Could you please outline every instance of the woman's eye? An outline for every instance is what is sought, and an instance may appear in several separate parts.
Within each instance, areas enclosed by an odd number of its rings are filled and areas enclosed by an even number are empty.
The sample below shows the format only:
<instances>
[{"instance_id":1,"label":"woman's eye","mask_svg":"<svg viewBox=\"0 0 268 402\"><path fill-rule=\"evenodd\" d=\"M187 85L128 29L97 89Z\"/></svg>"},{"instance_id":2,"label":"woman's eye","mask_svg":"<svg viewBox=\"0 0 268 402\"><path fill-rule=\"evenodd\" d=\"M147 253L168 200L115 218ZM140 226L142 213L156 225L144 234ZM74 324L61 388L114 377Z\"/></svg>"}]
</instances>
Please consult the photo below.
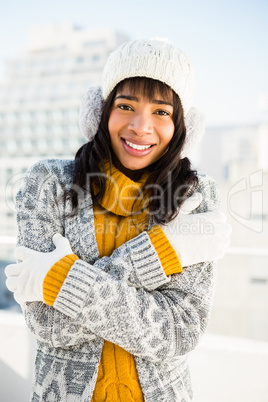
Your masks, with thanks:
<instances>
[{"instance_id":1,"label":"woman's eye","mask_svg":"<svg viewBox=\"0 0 268 402\"><path fill-rule=\"evenodd\" d=\"M163 110L160 110L155 113L161 116L168 116L169 114L169 113Z\"/></svg>"},{"instance_id":2,"label":"woman's eye","mask_svg":"<svg viewBox=\"0 0 268 402\"><path fill-rule=\"evenodd\" d=\"M119 109L127 111L132 110L132 108L130 106L122 104L118 105L118 107Z\"/></svg>"}]
</instances>

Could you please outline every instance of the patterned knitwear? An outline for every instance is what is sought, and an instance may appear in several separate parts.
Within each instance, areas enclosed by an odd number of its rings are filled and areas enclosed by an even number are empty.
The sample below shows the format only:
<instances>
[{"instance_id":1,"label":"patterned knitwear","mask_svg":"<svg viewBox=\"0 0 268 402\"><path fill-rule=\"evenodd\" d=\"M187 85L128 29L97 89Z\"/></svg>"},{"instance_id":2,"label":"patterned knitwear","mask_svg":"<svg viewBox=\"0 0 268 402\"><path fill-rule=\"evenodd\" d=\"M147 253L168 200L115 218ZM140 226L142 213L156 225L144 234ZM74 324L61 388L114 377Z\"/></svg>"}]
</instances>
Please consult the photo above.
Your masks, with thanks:
<instances>
[{"instance_id":1,"label":"patterned knitwear","mask_svg":"<svg viewBox=\"0 0 268 402\"><path fill-rule=\"evenodd\" d=\"M195 75L193 67L187 55L170 41L159 39L144 40L142 39L124 43L110 54L104 68L102 78L102 86L103 98L106 99L117 84L125 79L132 77L145 77L161 81L169 86L180 97L185 117L192 106L195 92Z\"/></svg>"},{"instance_id":2,"label":"patterned knitwear","mask_svg":"<svg viewBox=\"0 0 268 402\"><path fill-rule=\"evenodd\" d=\"M133 182L114 167L112 167L110 178L107 184L105 195L99 204L94 207L94 217L95 231L100 257L111 255L114 250L146 229L148 224L148 196L142 193L141 188L146 178L144 176L140 182ZM100 362L96 385L92 398L92 402L109 401L144 401L143 396L133 355L112 342L105 341ZM160 227L156 224L148 232L150 239L156 250L161 261L165 274L168 275L182 271L180 262L175 252ZM45 278L43 289L45 303L52 305L66 276L77 257L73 256L66 256L53 266ZM99 187L95 186L94 191L96 195Z\"/></svg>"},{"instance_id":3,"label":"patterned knitwear","mask_svg":"<svg viewBox=\"0 0 268 402\"><path fill-rule=\"evenodd\" d=\"M147 231L143 232L116 249L111 255L100 258L96 238L91 193L84 191L76 214L71 216L72 205L70 200L64 201L62 196L72 183L74 164L73 160L52 159L39 161L26 172L16 199L18 230L18 245L28 247L40 252L49 252L55 249L52 239L57 232L68 238L73 252L80 258L75 261L63 283L52 307L42 302L24 303L23 312L27 326L38 342L32 390L31 401L53 401L86 402L91 401L96 383L103 348L104 338L130 352L134 357L144 399L148 402L184 402L192 400L193 396L188 361L189 353L194 350L207 327L212 304L215 279L215 264L208 261L183 268L183 272L167 276ZM219 195L214 181L209 176L199 175L199 185L197 191L202 194L203 200L195 213L213 211L219 207ZM151 229L153 223L151 218L147 229Z\"/></svg>"}]
</instances>

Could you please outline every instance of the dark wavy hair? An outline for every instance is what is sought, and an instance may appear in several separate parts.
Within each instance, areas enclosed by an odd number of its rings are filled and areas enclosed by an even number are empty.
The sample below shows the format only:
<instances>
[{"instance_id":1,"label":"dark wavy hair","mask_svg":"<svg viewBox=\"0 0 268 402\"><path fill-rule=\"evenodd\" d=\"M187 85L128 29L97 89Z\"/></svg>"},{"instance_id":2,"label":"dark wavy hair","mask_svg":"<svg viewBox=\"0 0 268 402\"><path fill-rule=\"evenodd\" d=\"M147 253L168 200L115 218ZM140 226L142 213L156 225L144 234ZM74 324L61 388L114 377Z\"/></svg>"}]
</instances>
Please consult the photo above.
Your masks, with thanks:
<instances>
[{"instance_id":1,"label":"dark wavy hair","mask_svg":"<svg viewBox=\"0 0 268 402\"><path fill-rule=\"evenodd\" d=\"M101 120L97 133L93 140L83 145L77 152L75 156L75 160L72 187L65 195L65 199L71 199L74 212L77 208L79 200L78 193L75 189L78 188L87 191L91 191L94 206L101 200L104 195L106 187L106 174L105 161L109 160L110 166L115 162L115 156L111 147L111 143L108 128L108 123L112 106L117 92L126 87L134 94L141 94L150 100L154 98L156 94L160 94L166 100L171 100L174 106L173 115L173 120L175 129L167 151L162 157L151 165L143 169L133 172L132 180L138 181L145 172L149 175L143 186L144 194L149 192L149 214L154 218L154 222L160 224L166 223L173 219L178 213L181 205L188 196L193 193L198 184L197 172L191 169L191 164L188 158L181 159L181 153L186 137L186 130L181 102L177 94L168 86L162 82L150 78L140 77L133 77L120 82L112 91L103 106ZM94 181L98 186L100 190L98 194L94 194L92 186ZM90 183L90 188L87 187L87 175L89 172L92 179ZM159 188L161 189L161 198L158 192Z\"/></svg>"}]
</instances>

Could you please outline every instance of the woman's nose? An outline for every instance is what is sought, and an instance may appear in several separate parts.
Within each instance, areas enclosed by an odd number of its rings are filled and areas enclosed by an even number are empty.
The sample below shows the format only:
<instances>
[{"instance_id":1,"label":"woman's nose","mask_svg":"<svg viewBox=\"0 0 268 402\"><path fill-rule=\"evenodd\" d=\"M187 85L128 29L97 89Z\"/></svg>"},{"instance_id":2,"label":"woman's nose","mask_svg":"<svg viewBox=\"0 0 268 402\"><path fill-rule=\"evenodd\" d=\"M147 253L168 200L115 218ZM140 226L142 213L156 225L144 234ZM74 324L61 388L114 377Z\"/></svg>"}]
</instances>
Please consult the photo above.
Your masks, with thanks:
<instances>
[{"instance_id":1,"label":"woman's nose","mask_svg":"<svg viewBox=\"0 0 268 402\"><path fill-rule=\"evenodd\" d=\"M147 113L143 112L134 115L129 125L129 129L136 132L137 135L141 135L150 134L153 132L153 128L150 116L149 117Z\"/></svg>"}]
</instances>

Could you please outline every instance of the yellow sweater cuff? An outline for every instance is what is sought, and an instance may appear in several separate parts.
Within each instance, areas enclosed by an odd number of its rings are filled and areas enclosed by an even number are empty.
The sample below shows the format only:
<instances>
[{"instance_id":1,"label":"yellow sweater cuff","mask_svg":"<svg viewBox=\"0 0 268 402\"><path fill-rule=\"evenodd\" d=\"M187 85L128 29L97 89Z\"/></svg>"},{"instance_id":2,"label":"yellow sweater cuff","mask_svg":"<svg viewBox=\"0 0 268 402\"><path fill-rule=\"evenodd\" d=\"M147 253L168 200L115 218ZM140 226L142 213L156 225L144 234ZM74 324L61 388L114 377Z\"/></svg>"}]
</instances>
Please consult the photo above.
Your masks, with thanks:
<instances>
[{"instance_id":1,"label":"yellow sweater cuff","mask_svg":"<svg viewBox=\"0 0 268 402\"><path fill-rule=\"evenodd\" d=\"M43 295L45 303L52 306L58 294L63 283L67 276L69 271L74 263L78 258L75 254L71 254L64 257L54 264L48 272L44 280L43 285Z\"/></svg>"},{"instance_id":2,"label":"yellow sweater cuff","mask_svg":"<svg viewBox=\"0 0 268 402\"><path fill-rule=\"evenodd\" d=\"M178 257L174 249L168 240L164 233L162 229L159 225L154 225L148 232L148 234L152 243L155 248L160 260L166 275L169 275L183 271L182 270L182 266Z\"/></svg>"}]
</instances>

